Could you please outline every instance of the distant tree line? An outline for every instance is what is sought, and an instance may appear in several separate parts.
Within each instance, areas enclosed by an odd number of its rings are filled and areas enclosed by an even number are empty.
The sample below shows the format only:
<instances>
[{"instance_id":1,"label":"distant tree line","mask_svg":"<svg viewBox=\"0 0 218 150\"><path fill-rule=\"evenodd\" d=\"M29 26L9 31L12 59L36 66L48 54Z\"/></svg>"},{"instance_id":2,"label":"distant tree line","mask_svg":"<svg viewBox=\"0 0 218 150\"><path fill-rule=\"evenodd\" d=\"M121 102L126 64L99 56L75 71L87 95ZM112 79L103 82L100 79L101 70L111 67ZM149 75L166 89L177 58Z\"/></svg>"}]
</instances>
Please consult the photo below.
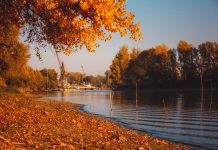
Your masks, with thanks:
<instances>
[{"instance_id":1,"label":"distant tree line","mask_svg":"<svg viewBox=\"0 0 218 150\"><path fill-rule=\"evenodd\" d=\"M80 84L82 83L91 84L98 87L105 87L110 86L114 88L134 88L136 83L142 88L183 87L199 87L203 85L206 86L218 86L218 44L215 42L206 42L195 47L185 41L180 41L178 44L176 49L169 49L167 45L163 44L147 50L141 51L137 48L133 48L130 54L127 46L122 46L117 54L114 58L110 67L110 70L106 71L105 76L96 75L98 76L87 75L76 72L68 72L68 82L72 84ZM19 28L13 25L3 26L0 23L0 87L16 87L33 90L34 91L46 89L52 89L58 87L57 72L53 69L44 69L40 71L32 68L27 65L27 63L30 57L29 51L29 47L23 43L19 41Z\"/></svg>"},{"instance_id":2,"label":"distant tree line","mask_svg":"<svg viewBox=\"0 0 218 150\"><path fill-rule=\"evenodd\" d=\"M15 26L4 26L0 25L0 80L0 88L7 87L18 87L21 89L29 90L31 91L35 91L42 90L47 88L53 88L57 87L57 74L55 70L53 69L47 69L49 70L44 69L40 71L35 69L33 69L27 65L27 63L30 57L29 51L29 47L23 43L19 41L19 29ZM47 78L47 71L48 73L48 81Z\"/></svg>"},{"instance_id":3,"label":"distant tree line","mask_svg":"<svg viewBox=\"0 0 218 150\"><path fill-rule=\"evenodd\" d=\"M106 80L105 76L99 75L95 76L91 75L87 75L83 73L77 72L68 72L67 74L68 82L71 84L90 84L97 87L101 88L105 88L107 87Z\"/></svg>"},{"instance_id":4,"label":"distant tree line","mask_svg":"<svg viewBox=\"0 0 218 150\"><path fill-rule=\"evenodd\" d=\"M126 46L121 47L119 51L113 60L109 71L106 72L107 79L107 83L113 88L119 89L126 88L133 88L137 83L140 88L188 88L186 87L195 88L199 88L203 86L218 86L218 44L215 42L210 42L208 41L199 45L195 47L185 41L179 41L176 49L169 49L167 45L163 44L157 46L153 48L147 50L141 51L135 48L134 47L130 54L128 51L128 47Z\"/></svg>"},{"instance_id":5,"label":"distant tree line","mask_svg":"<svg viewBox=\"0 0 218 150\"><path fill-rule=\"evenodd\" d=\"M48 89L54 89L58 87L58 75L55 69L44 69L40 70L34 69L27 65L27 63L30 57L29 51L29 47L23 43L19 41L19 29L15 26L11 25L5 26L0 24L0 88L12 87L21 89L22 90L36 91ZM69 84L81 84L85 83L87 84L91 84L97 87L106 87L106 80L104 76L98 75L97 76L87 75L77 72L69 72L67 75Z\"/></svg>"}]
</instances>

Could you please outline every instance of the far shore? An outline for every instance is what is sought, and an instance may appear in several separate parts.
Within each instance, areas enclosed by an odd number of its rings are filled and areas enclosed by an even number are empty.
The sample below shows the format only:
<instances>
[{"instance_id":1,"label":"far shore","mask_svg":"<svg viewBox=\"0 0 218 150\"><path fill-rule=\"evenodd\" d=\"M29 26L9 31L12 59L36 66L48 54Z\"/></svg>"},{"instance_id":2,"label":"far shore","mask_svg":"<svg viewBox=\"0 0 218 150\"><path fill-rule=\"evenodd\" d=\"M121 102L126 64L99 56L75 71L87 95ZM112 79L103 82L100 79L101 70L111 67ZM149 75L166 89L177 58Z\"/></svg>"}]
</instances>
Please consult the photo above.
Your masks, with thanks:
<instances>
[{"instance_id":1,"label":"far shore","mask_svg":"<svg viewBox=\"0 0 218 150\"><path fill-rule=\"evenodd\" d=\"M201 86L189 85L182 86L178 84L179 85L169 86L165 85L155 86L151 86L153 85L143 87L138 85L138 87L137 85L138 90L147 91L201 91L202 89L202 87ZM116 88L112 89L115 91L121 91L130 90L134 90L136 89L136 85L132 86L120 86ZM214 90L218 90L218 87L216 86L206 85L208 86L204 86L203 89L205 91Z\"/></svg>"},{"instance_id":2,"label":"far shore","mask_svg":"<svg viewBox=\"0 0 218 150\"><path fill-rule=\"evenodd\" d=\"M148 149L190 149L189 147L162 139L156 138L152 136L138 133L132 130L122 128L117 124L109 121L98 116L89 114L78 110L78 105L68 102L42 99L35 95L19 94L0 93L0 147L3 149L15 149L19 148L24 149L79 149L128 149L137 149L141 150Z\"/></svg>"}]
</instances>

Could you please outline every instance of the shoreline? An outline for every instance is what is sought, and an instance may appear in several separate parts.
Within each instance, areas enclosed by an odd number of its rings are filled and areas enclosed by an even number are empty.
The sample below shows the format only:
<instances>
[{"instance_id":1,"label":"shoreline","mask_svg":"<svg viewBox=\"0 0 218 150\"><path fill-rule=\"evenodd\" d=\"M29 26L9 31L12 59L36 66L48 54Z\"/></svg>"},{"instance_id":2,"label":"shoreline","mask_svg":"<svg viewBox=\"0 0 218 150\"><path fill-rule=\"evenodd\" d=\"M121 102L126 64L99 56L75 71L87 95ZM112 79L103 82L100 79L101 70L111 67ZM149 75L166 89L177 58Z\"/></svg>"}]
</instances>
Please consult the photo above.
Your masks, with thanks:
<instances>
[{"instance_id":1,"label":"shoreline","mask_svg":"<svg viewBox=\"0 0 218 150\"><path fill-rule=\"evenodd\" d=\"M76 109L82 112L84 112L88 114L93 115L97 117L100 117L101 119L105 119L117 125L122 128L126 129L127 130L133 130L133 131L143 135L148 135L158 139L167 141L178 144L184 145L190 148L191 149L206 149L208 148L204 147L201 146L188 143L176 141L173 141L169 139L156 136L152 134L149 134L147 131L143 130L138 130L128 126L129 125L125 125L126 123L119 121L119 119L107 117L99 114L93 113L91 113L87 111L83 108L83 107L87 106L84 104L75 104L78 105Z\"/></svg>"},{"instance_id":2,"label":"shoreline","mask_svg":"<svg viewBox=\"0 0 218 150\"><path fill-rule=\"evenodd\" d=\"M35 95L16 94L0 93L0 147L7 149L23 148L48 149L138 149L142 150L147 148L154 149L190 149L190 147L166 140L154 137L146 134L142 134L130 129L123 128L121 125L108 119L98 115L92 114L79 110L80 105L64 101L50 100L42 99Z\"/></svg>"}]
</instances>

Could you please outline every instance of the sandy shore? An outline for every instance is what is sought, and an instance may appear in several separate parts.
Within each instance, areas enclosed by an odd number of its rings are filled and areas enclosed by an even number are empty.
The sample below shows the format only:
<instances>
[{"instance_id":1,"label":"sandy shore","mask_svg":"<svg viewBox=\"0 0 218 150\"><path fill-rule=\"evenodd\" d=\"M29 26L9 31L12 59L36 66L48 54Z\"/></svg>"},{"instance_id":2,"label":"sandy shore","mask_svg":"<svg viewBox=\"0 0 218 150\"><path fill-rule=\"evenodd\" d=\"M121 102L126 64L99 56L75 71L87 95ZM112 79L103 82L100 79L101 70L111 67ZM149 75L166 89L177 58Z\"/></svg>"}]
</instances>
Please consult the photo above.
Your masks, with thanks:
<instances>
[{"instance_id":1,"label":"sandy shore","mask_svg":"<svg viewBox=\"0 0 218 150\"><path fill-rule=\"evenodd\" d=\"M101 150L106 149L121 149L125 150L132 149L140 150L149 149L167 149L171 150L180 149L189 149L188 147L164 140L159 139L148 135L140 134L134 131L121 128L120 126L105 119L82 112L76 109L78 105L64 101L44 100L32 95L13 94L1 93L0 96L0 149L65 149L69 150L80 149L97 149Z\"/></svg>"}]
</instances>

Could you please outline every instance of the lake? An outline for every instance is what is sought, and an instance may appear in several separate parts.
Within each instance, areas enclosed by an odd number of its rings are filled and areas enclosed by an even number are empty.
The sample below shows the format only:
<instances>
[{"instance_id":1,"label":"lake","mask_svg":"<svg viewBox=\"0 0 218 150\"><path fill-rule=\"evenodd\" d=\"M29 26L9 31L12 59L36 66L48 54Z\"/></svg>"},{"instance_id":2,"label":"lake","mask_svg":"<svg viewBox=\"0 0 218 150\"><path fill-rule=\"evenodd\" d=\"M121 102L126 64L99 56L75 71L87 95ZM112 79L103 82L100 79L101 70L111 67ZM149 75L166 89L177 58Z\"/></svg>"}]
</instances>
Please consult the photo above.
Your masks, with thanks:
<instances>
[{"instance_id":1,"label":"lake","mask_svg":"<svg viewBox=\"0 0 218 150\"><path fill-rule=\"evenodd\" d=\"M49 99L64 100L83 105L82 109L87 112L100 115L113 120L125 127L134 129L140 132L177 142L187 144L198 148L207 149L218 149L218 91L213 91L207 90L202 94L200 90L184 91L180 91L156 90L138 91L137 101L135 91L130 91L114 92L107 90L103 91L68 91L50 92L47 96Z\"/></svg>"}]
</instances>

